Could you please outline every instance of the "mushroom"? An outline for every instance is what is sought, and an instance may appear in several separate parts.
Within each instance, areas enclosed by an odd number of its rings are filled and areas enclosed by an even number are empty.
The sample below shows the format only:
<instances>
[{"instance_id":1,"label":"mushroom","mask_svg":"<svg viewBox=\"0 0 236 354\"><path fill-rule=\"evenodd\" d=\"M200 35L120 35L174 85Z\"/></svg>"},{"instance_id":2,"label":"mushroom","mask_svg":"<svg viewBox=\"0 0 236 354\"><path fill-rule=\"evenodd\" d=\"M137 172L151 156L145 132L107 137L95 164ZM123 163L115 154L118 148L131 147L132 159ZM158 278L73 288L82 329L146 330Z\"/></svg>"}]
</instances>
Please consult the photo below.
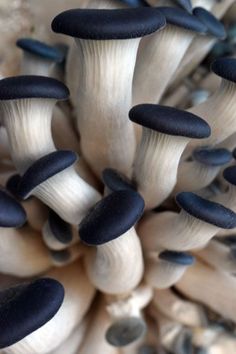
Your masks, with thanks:
<instances>
[{"instance_id":1,"label":"mushroom","mask_svg":"<svg viewBox=\"0 0 236 354\"><path fill-rule=\"evenodd\" d=\"M131 180L121 173L114 169L106 168L102 173L102 179L105 186L104 194L107 195L113 192L121 190L130 190L135 191L136 189L134 184Z\"/></svg>"},{"instance_id":2,"label":"mushroom","mask_svg":"<svg viewBox=\"0 0 236 354\"><path fill-rule=\"evenodd\" d=\"M23 58L21 66L21 71L22 75L35 75L50 76L54 67L56 63L61 63L64 59L64 53L54 46L49 45L38 40L31 38L21 38L17 40L16 45L23 50Z\"/></svg>"},{"instance_id":3,"label":"mushroom","mask_svg":"<svg viewBox=\"0 0 236 354\"><path fill-rule=\"evenodd\" d=\"M1 329L0 338L0 348L10 347L23 338L24 338L48 323L56 314L62 305L64 297L64 290L62 285L57 280L46 278L42 278L29 283L23 283L7 289L0 291L0 325ZM6 348L6 353L11 352L10 348L10 352Z\"/></svg>"},{"instance_id":4,"label":"mushroom","mask_svg":"<svg viewBox=\"0 0 236 354\"><path fill-rule=\"evenodd\" d=\"M164 289L168 288L176 283L182 276L188 267L194 263L194 257L189 254L183 252L169 251L164 251L159 254L158 259L154 259L150 257L146 262L145 271L145 281L151 286L156 289Z\"/></svg>"},{"instance_id":5,"label":"mushroom","mask_svg":"<svg viewBox=\"0 0 236 354\"><path fill-rule=\"evenodd\" d=\"M178 169L177 182L173 194L178 193L182 191L196 191L201 189L207 186L216 178L220 171L223 165L225 165L230 162L232 158L232 154L229 150L222 148L206 148L198 148L193 151L192 157L192 161L185 161L181 162Z\"/></svg>"},{"instance_id":6,"label":"mushroom","mask_svg":"<svg viewBox=\"0 0 236 354\"><path fill-rule=\"evenodd\" d=\"M22 199L26 199L32 194L42 201L58 214L62 219L72 224L78 224L87 212L100 198L99 193L78 176L73 166L76 160L76 154L70 151L55 151L39 159L34 163L28 169L22 177L18 187L18 194Z\"/></svg>"},{"instance_id":7,"label":"mushroom","mask_svg":"<svg viewBox=\"0 0 236 354\"><path fill-rule=\"evenodd\" d=\"M158 7L157 11L166 17L167 25L164 30L161 31L148 37L141 43L137 58L134 75L133 86L133 106L142 103L158 103L163 95L172 78L194 37L198 33L204 34L207 30L205 25L194 16L182 9L167 7Z\"/></svg>"},{"instance_id":8,"label":"mushroom","mask_svg":"<svg viewBox=\"0 0 236 354\"><path fill-rule=\"evenodd\" d=\"M217 0L191 0L193 8L198 7L202 7L207 10L210 11L214 6Z\"/></svg>"},{"instance_id":9,"label":"mushroom","mask_svg":"<svg viewBox=\"0 0 236 354\"><path fill-rule=\"evenodd\" d=\"M236 318L235 313L235 304L236 282L235 277L220 271L219 271L200 262L196 262L194 266L188 268L188 269L180 280L176 285L177 289L186 296L207 306L211 309L225 318L231 320L235 322Z\"/></svg>"},{"instance_id":10,"label":"mushroom","mask_svg":"<svg viewBox=\"0 0 236 354\"><path fill-rule=\"evenodd\" d=\"M85 251L83 245L79 244L76 244L71 246L66 249L60 250L50 250L50 254L52 262L52 264L56 267L64 267L64 266L72 263L76 260L80 258L84 255Z\"/></svg>"},{"instance_id":11,"label":"mushroom","mask_svg":"<svg viewBox=\"0 0 236 354\"><path fill-rule=\"evenodd\" d=\"M236 214L231 210L218 203L205 199L190 192L182 192L177 195L176 200L181 210L179 214L169 211L156 214L152 213L142 220L138 226L138 231L145 253L154 252L154 255L166 249L174 251L184 251L192 249L198 249L203 247L216 235L220 228L227 229L231 229L235 227L236 223Z\"/></svg>"},{"instance_id":12,"label":"mushroom","mask_svg":"<svg viewBox=\"0 0 236 354\"><path fill-rule=\"evenodd\" d=\"M168 288L170 289L157 289L154 291L153 304L157 308L159 312L171 319L186 326L195 327L206 326L208 321L204 310L202 306L196 303L179 296L179 295L174 289Z\"/></svg>"},{"instance_id":13,"label":"mushroom","mask_svg":"<svg viewBox=\"0 0 236 354\"><path fill-rule=\"evenodd\" d=\"M79 64L79 90L77 98L79 103L77 111L77 126L81 136L81 147L83 155L95 173L101 175L102 170L107 167L114 167L125 174L129 175L135 151L135 136L132 123L128 121L127 117L131 104L132 82L135 61L140 38L157 30L165 25L165 20L164 16L150 8L143 7L141 8L119 9L114 10L78 9L66 11L55 17L52 23L53 31L74 37L78 48Z\"/></svg>"},{"instance_id":14,"label":"mushroom","mask_svg":"<svg viewBox=\"0 0 236 354\"><path fill-rule=\"evenodd\" d=\"M95 206L82 221L79 226L79 231L80 239L86 244L94 247L88 250L86 261L86 268L89 278L96 288L106 293L115 295L127 293L135 288L139 283L143 275L143 259L141 245L138 237L134 228L135 223L139 220L143 212L144 206L143 200L139 194L130 190L120 190L109 195L96 204Z\"/></svg>"},{"instance_id":15,"label":"mushroom","mask_svg":"<svg viewBox=\"0 0 236 354\"><path fill-rule=\"evenodd\" d=\"M137 149L134 164L133 178L137 186L138 190L144 198L147 209L151 209L159 205L170 195L176 183L177 175L177 171L181 155L189 142L193 139L201 139L210 135L210 127L206 122L197 116L175 108L150 104L142 104L132 108L129 114L130 119L134 122L143 126L142 139Z\"/></svg>"},{"instance_id":16,"label":"mushroom","mask_svg":"<svg viewBox=\"0 0 236 354\"><path fill-rule=\"evenodd\" d=\"M226 168L223 172L223 177L226 182L228 182L227 185L227 189L225 193L218 194L214 199L215 200L220 202L227 206L236 212L236 187L236 166L231 166ZM234 158L235 156L235 152L233 152Z\"/></svg>"},{"instance_id":17,"label":"mushroom","mask_svg":"<svg viewBox=\"0 0 236 354\"><path fill-rule=\"evenodd\" d=\"M18 338L18 342L4 349L5 354L42 354L47 353L55 349L66 340L73 331L81 322L89 308L95 294L95 290L85 275L81 263L77 262L63 268L54 269L46 274L47 278L51 278L60 282L63 286L65 290L65 297L60 309L52 319L46 323L29 331L27 336L24 335ZM25 318L25 311L23 311L19 319L20 323L20 327L24 328ZM29 307L29 317L34 323L35 319L32 315L31 310ZM47 306L52 306L53 302L49 295L49 301ZM37 294L37 307L41 295ZM9 327L7 335L11 333L12 329ZM41 315L46 311L44 307L44 312L40 311Z\"/></svg>"}]
</instances>

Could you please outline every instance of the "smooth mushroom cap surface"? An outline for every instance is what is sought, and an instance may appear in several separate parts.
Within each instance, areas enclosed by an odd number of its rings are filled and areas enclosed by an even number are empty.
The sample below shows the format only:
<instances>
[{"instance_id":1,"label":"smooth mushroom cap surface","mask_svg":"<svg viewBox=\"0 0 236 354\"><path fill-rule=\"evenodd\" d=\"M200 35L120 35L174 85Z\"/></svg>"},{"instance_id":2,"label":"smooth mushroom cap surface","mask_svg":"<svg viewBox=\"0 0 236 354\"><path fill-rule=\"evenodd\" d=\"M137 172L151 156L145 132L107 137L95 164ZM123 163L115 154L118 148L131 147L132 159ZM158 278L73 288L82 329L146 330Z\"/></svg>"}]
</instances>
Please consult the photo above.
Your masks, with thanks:
<instances>
[{"instance_id":1,"label":"smooth mushroom cap surface","mask_svg":"<svg viewBox=\"0 0 236 354\"><path fill-rule=\"evenodd\" d=\"M18 174L15 174L11 176L10 177L7 181L6 184L6 188L13 196L17 197L18 195L18 186L20 182L21 178L22 177Z\"/></svg>"},{"instance_id":2,"label":"smooth mushroom cap surface","mask_svg":"<svg viewBox=\"0 0 236 354\"><path fill-rule=\"evenodd\" d=\"M50 230L55 238L60 242L64 244L67 244L71 242L73 238L72 228L70 224L69 224L58 216L53 210L50 210L49 213L48 222Z\"/></svg>"},{"instance_id":3,"label":"smooth mushroom cap surface","mask_svg":"<svg viewBox=\"0 0 236 354\"><path fill-rule=\"evenodd\" d=\"M224 26L212 13L205 9L201 7L197 7L193 9L193 13L198 19L204 23L208 30L207 29L207 33L219 39L223 39L222 40L226 37L226 32Z\"/></svg>"},{"instance_id":4,"label":"smooth mushroom cap surface","mask_svg":"<svg viewBox=\"0 0 236 354\"><path fill-rule=\"evenodd\" d=\"M107 188L108 187L111 191L128 190L136 190L134 183L133 183L123 174L114 169L110 168L108 168L104 170L102 174L102 178L103 182Z\"/></svg>"},{"instance_id":5,"label":"smooth mushroom cap surface","mask_svg":"<svg viewBox=\"0 0 236 354\"><path fill-rule=\"evenodd\" d=\"M23 225L26 221L26 215L25 211L18 201L15 200L12 196L2 189L0 189L0 227L19 227Z\"/></svg>"},{"instance_id":6,"label":"smooth mushroom cap surface","mask_svg":"<svg viewBox=\"0 0 236 354\"><path fill-rule=\"evenodd\" d=\"M0 349L14 344L39 328L49 321L58 311L64 299L64 288L59 282L53 279L45 278L41 278L30 283L26 283L4 290L0 292L0 325L1 329L0 334Z\"/></svg>"},{"instance_id":7,"label":"smooth mushroom cap surface","mask_svg":"<svg viewBox=\"0 0 236 354\"><path fill-rule=\"evenodd\" d=\"M190 13L192 12L192 5L191 0L174 0L174 2Z\"/></svg>"},{"instance_id":8,"label":"smooth mushroom cap surface","mask_svg":"<svg viewBox=\"0 0 236 354\"><path fill-rule=\"evenodd\" d=\"M227 168L223 171L223 176L226 181L233 185L236 185L236 166L231 166Z\"/></svg>"},{"instance_id":9,"label":"smooth mushroom cap surface","mask_svg":"<svg viewBox=\"0 0 236 354\"><path fill-rule=\"evenodd\" d=\"M113 240L125 233L138 221L142 214L144 209L144 202L141 196L136 192L129 190L123 190L112 193L98 202L86 217L82 221L79 226L79 232L81 240L85 243L91 245L101 245Z\"/></svg>"},{"instance_id":10,"label":"smooth mushroom cap surface","mask_svg":"<svg viewBox=\"0 0 236 354\"><path fill-rule=\"evenodd\" d=\"M217 75L221 77L223 79L236 83L236 59L234 58L218 58L213 62L211 66L211 70Z\"/></svg>"},{"instance_id":11,"label":"smooth mushroom cap surface","mask_svg":"<svg viewBox=\"0 0 236 354\"><path fill-rule=\"evenodd\" d=\"M220 166L226 164L230 162L232 158L232 154L229 150L222 148L209 149L207 148L198 148L194 150L192 155L193 159L201 163L202 164L210 166Z\"/></svg>"},{"instance_id":12,"label":"smooth mushroom cap surface","mask_svg":"<svg viewBox=\"0 0 236 354\"><path fill-rule=\"evenodd\" d=\"M180 265L184 265L188 266L193 264L195 260L195 257L194 257L188 253L184 252L168 251L164 251L159 254L159 259L163 260Z\"/></svg>"}]
</instances>

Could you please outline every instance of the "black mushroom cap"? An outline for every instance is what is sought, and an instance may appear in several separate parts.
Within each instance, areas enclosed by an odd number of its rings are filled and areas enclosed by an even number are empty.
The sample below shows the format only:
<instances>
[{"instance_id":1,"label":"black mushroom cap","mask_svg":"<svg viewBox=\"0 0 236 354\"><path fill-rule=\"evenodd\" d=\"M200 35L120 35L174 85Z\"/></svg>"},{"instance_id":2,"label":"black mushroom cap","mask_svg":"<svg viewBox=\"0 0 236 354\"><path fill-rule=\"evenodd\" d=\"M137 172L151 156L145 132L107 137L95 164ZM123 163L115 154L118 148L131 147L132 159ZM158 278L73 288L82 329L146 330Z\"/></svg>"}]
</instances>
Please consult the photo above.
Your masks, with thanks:
<instances>
[{"instance_id":1,"label":"black mushroom cap","mask_svg":"<svg viewBox=\"0 0 236 354\"><path fill-rule=\"evenodd\" d=\"M135 317L128 317L126 318L122 318L118 320L108 328L108 329L105 336L108 343L113 346L116 347L123 347L128 345L134 342L138 339L144 335L147 329L146 323L141 318Z\"/></svg>"},{"instance_id":2,"label":"black mushroom cap","mask_svg":"<svg viewBox=\"0 0 236 354\"><path fill-rule=\"evenodd\" d=\"M109 10L105 9L98 10L96 9L78 9L68 10L57 15L52 22L52 31L83 39L100 40L125 39L138 38L152 33L164 27L166 23L165 18L159 11L150 7L141 7L137 8L133 8Z\"/></svg>"},{"instance_id":3,"label":"black mushroom cap","mask_svg":"<svg viewBox=\"0 0 236 354\"><path fill-rule=\"evenodd\" d=\"M14 344L33 332L48 322L58 311L64 299L64 288L59 282L53 279L43 278L34 281L30 283L26 283L4 290L0 291L0 349Z\"/></svg>"},{"instance_id":4,"label":"black mushroom cap","mask_svg":"<svg viewBox=\"0 0 236 354\"><path fill-rule=\"evenodd\" d=\"M223 176L225 180L229 183L233 185L236 185L236 166L231 166L227 168L223 171Z\"/></svg>"},{"instance_id":5,"label":"black mushroom cap","mask_svg":"<svg viewBox=\"0 0 236 354\"><path fill-rule=\"evenodd\" d=\"M122 2L130 6L131 7L137 7L142 6L149 7L150 5L144 0L119 0Z\"/></svg>"},{"instance_id":6,"label":"black mushroom cap","mask_svg":"<svg viewBox=\"0 0 236 354\"><path fill-rule=\"evenodd\" d=\"M49 250L50 256L55 266L56 263L59 267L60 265L62 266L70 262L71 258L71 254L69 249L65 249L63 250Z\"/></svg>"},{"instance_id":7,"label":"black mushroom cap","mask_svg":"<svg viewBox=\"0 0 236 354\"><path fill-rule=\"evenodd\" d=\"M0 188L0 227L19 227L23 225L26 221L26 215L25 211L18 201L17 201L9 194L4 190Z\"/></svg>"},{"instance_id":8,"label":"black mushroom cap","mask_svg":"<svg viewBox=\"0 0 236 354\"><path fill-rule=\"evenodd\" d=\"M179 265L188 266L193 264L195 260L195 257L194 257L188 253L184 252L169 251L168 249L168 251L164 251L159 254L159 258L168 262L177 264Z\"/></svg>"},{"instance_id":9,"label":"black mushroom cap","mask_svg":"<svg viewBox=\"0 0 236 354\"><path fill-rule=\"evenodd\" d=\"M137 192L129 190L123 190L121 191L114 192L101 200L95 206L82 221L79 226L79 232L81 240L88 245L102 245L117 238L129 230L138 221L142 214L144 209L144 202L141 196Z\"/></svg>"},{"instance_id":10,"label":"black mushroom cap","mask_svg":"<svg viewBox=\"0 0 236 354\"><path fill-rule=\"evenodd\" d=\"M15 175L10 176L6 183L6 188L11 194L17 198L18 196L18 186L20 182L21 178L19 174L13 174Z\"/></svg>"},{"instance_id":11,"label":"black mushroom cap","mask_svg":"<svg viewBox=\"0 0 236 354\"><path fill-rule=\"evenodd\" d=\"M50 60L58 63L63 62L64 58L64 53L62 52L57 48L35 39L31 38L21 38L17 40L16 44L17 46L25 51L37 56L39 56L47 60Z\"/></svg>"},{"instance_id":12,"label":"black mushroom cap","mask_svg":"<svg viewBox=\"0 0 236 354\"><path fill-rule=\"evenodd\" d=\"M31 98L47 98L59 100L66 100L69 96L69 91L67 87L61 82L55 79L42 76L27 75L23 76L19 76L11 77L0 80L0 100L9 100Z\"/></svg>"},{"instance_id":13,"label":"black mushroom cap","mask_svg":"<svg viewBox=\"0 0 236 354\"><path fill-rule=\"evenodd\" d=\"M30 195L31 191L49 178L64 170L74 164L77 159L77 155L74 152L66 150L60 150L51 153L42 157L35 162L29 167L21 178L21 180L18 186L18 194L22 199L26 199Z\"/></svg>"},{"instance_id":14,"label":"black mushroom cap","mask_svg":"<svg viewBox=\"0 0 236 354\"><path fill-rule=\"evenodd\" d=\"M207 10L201 7L196 7L195 9L194 7L193 13L198 19L204 23L207 28L207 33L219 39L223 39L226 37L226 33L224 25L210 12Z\"/></svg>"},{"instance_id":15,"label":"black mushroom cap","mask_svg":"<svg viewBox=\"0 0 236 354\"><path fill-rule=\"evenodd\" d=\"M221 78L235 83L236 81L236 58L218 58L213 62L211 66L211 70L217 75L221 77Z\"/></svg>"},{"instance_id":16,"label":"black mushroom cap","mask_svg":"<svg viewBox=\"0 0 236 354\"><path fill-rule=\"evenodd\" d=\"M71 242L73 237L71 225L66 222L62 219L52 210L49 211L48 223L50 230L50 231L56 239L60 242L64 244L67 244Z\"/></svg>"},{"instance_id":17,"label":"black mushroom cap","mask_svg":"<svg viewBox=\"0 0 236 354\"><path fill-rule=\"evenodd\" d=\"M191 0L174 0L174 2L190 13L192 12L192 5Z\"/></svg>"},{"instance_id":18,"label":"black mushroom cap","mask_svg":"<svg viewBox=\"0 0 236 354\"><path fill-rule=\"evenodd\" d=\"M189 214L196 218L208 223L224 229L230 229L236 227L236 214L231 210L218 203L211 201L205 199L193 193L189 192L180 192L176 197L176 201L179 206Z\"/></svg>"},{"instance_id":19,"label":"black mushroom cap","mask_svg":"<svg viewBox=\"0 0 236 354\"><path fill-rule=\"evenodd\" d=\"M230 162L232 158L232 153L228 150L224 148L215 148L211 149L205 148L199 148L195 149L192 155L194 160L195 160L203 164L210 166L221 166Z\"/></svg>"},{"instance_id":20,"label":"black mushroom cap","mask_svg":"<svg viewBox=\"0 0 236 354\"><path fill-rule=\"evenodd\" d=\"M186 11L183 9L172 7L158 7L158 11L159 11L164 15L166 19L166 23L169 24L186 29L187 30L199 33L203 33L204 34L207 32L207 28L205 24L204 24L196 17L190 14Z\"/></svg>"},{"instance_id":21,"label":"black mushroom cap","mask_svg":"<svg viewBox=\"0 0 236 354\"><path fill-rule=\"evenodd\" d=\"M102 178L103 182L107 188L113 192L121 190L136 190L135 185L123 174L114 169L110 168L106 168L102 173Z\"/></svg>"},{"instance_id":22,"label":"black mushroom cap","mask_svg":"<svg viewBox=\"0 0 236 354\"><path fill-rule=\"evenodd\" d=\"M153 104L141 104L136 106L135 106L130 110L129 115L130 120L145 127L156 131L162 133L170 135L187 137L200 139L209 137L211 133L210 127L206 121L199 117L189 112L170 107Z\"/></svg>"}]
</instances>

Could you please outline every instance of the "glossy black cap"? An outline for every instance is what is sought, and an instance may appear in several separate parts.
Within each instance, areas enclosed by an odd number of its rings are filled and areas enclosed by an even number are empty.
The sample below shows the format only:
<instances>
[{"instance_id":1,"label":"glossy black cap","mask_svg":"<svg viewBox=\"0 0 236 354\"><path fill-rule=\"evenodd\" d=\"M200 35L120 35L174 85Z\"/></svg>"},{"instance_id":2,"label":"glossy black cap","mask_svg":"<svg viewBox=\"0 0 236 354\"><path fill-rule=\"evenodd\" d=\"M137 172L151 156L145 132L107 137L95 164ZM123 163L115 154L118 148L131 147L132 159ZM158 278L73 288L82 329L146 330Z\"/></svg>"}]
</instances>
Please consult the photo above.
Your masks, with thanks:
<instances>
[{"instance_id":1,"label":"glossy black cap","mask_svg":"<svg viewBox=\"0 0 236 354\"><path fill-rule=\"evenodd\" d=\"M194 257L188 253L184 252L168 251L164 251L159 254L159 259L172 263L184 266L189 266L193 264L195 260L195 257Z\"/></svg>"},{"instance_id":2,"label":"glossy black cap","mask_svg":"<svg viewBox=\"0 0 236 354\"><path fill-rule=\"evenodd\" d=\"M131 7L149 7L150 5L144 0L119 0Z\"/></svg>"},{"instance_id":3,"label":"glossy black cap","mask_svg":"<svg viewBox=\"0 0 236 354\"><path fill-rule=\"evenodd\" d=\"M73 237L71 225L66 222L62 219L52 210L50 210L48 219L48 223L50 228L50 230L56 239L60 242L64 244L67 244L71 242Z\"/></svg>"},{"instance_id":4,"label":"glossy black cap","mask_svg":"<svg viewBox=\"0 0 236 354\"><path fill-rule=\"evenodd\" d=\"M166 23L169 24L189 30L195 32L200 33L204 33L204 35L207 31L207 27L196 17L190 14L186 11L183 9L171 7L158 7L158 11L159 11L164 15L166 19Z\"/></svg>"},{"instance_id":5,"label":"glossy black cap","mask_svg":"<svg viewBox=\"0 0 236 354\"><path fill-rule=\"evenodd\" d=\"M203 23L207 28L207 33L219 39L224 39L226 36L226 32L223 23L220 22L212 13L205 9L201 7L195 7L193 11L193 13L199 20L203 22Z\"/></svg>"},{"instance_id":6,"label":"glossy black cap","mask_svg":"<svg viewBox=\"0 0 236 354\"><path fill-rule=\"evenodd\" d=\"M227 168L223 171L223 176L225 180L229 183L233 185L236 185L236 166L231 166Z\"/></svg>"},{"instance_id":7,"label":"glossy black cap","mask_svg":"<svg viewBox=\"0 0 236 354\"><path fill-rule=\"evenodd\" d=\"M0 227L19 227L23 225L26 221L26 215L25 211L18 201L15 200L12 196L2 189L0 189Z\"/></svg>"},{"instance_id":8,"label":"glossy black cap","mask_svg":"<svg viewBox=\"0 0 236 354\"><path fill-rule=\"evenodd\" d=\"M181 192L176 197L176 201L179 206L189 214L196 218L223 229L230 229L236 227L236 214L231 210L218 203L211 201L205 199L193 193L189 192Z\"/></svg>"},{"instance_id":9,"label":"glossy black cap","mask_svg":"<svg viewBox=\"0 0 236 354\"><path fill-rule=\"evenodd\" d=\"M39 56L47 60L50 60L58 63L63 62L64 58L64 54L57 48L35 39L31 38L22 38L17 40L16 44L17 46L25 51L37 56Z\"/></svg>"},{"instance_id":10,"label":"glossy black cap","mask_svg":"<svg viewBox=\"0 0 236 354\"><path fill-rule=\"evenodd\" d=\"M49 178L64 170L74 164L77 158L77 156L74 152L65 150L56 151L45 156L36 161L33 165L28 168L25 173L21 178L21 180L18 186L18 194L22 199L26 199L30 194L34 188L35 188L39 185L44 182Z\"/></svg>"},{"instance_id":11,"label":"glossy black cap","mask_svg":"<svg viewBox=\"0 0 236 354\"><path fill-rule=\"evenodd\" d=\"M13 175L8 179L6 184L6 188L10 193L16 197L18 197L18 186L20 182L21 178L19 174L15 174Z\"/></svg>"},{"instance_id":12,"label":"glossy black cap","mask_svg":"<svg viewBox=\"0 0 236 354\"><path fill-rule=\"evenodd\" d=\"M53 279L44 278L33 281L33 282L20 285L4 290L0 292L0 349L14 344L33 332L45 324L51 319L52 319L59 309L64 299L64 288L59 282Z\"/></svg>"},{"instance_id":13,"label":"glossy black cap","mask_svg":"<svg viewBox=\"0 0 236 354\"><path fill-rule=\"evenodd\" d=\"M144 208L144 202L141 196L136 192L129 190L120 191L114 192L101 200L95 206L90 212L82 221L79 226L79 232L81 240L88 245L101 245L113 240L122 235L132 227L133 227L142 215Z\"/></svg>"},{"instance_id":14,"label":"glossy black cap","mask_svg":"<svg viewBox=\"0 0 236 354\"><path fill-rule=\"evenodd\" d=\"M236 81L236 58L218 58L213 62L211 66L211 70L217 75L224 79L235 83Z\"/></svg>"},{"instance_id":15,"label":"glossy black cap","mask_svg":"<svg viewBox=\"0 0 236 354\"><path fill-rule=\"evenodd\" d=\"M180 6L185 10L189 12L190 14L192 11L192 7L191 0L174 0L175 3Z\"/></svg>"},{"instance_id":16,"label":"glossy black cap","mask_svg":"<svg viewBox=\"0 0 236 354\"><path fill-rule=\"evenodd\" d=\"M109 344L115 347L123 347L128 345L134 342L138 339L142 337L145 333L147 329L145 322L140 318L136 317L129 317L125 318L121 318L121 319L116 321L111 327L109 327L106 333L106 339Z\"/></svg>"},{"instance_id":17,"label":"glossy black cap","mask_svg":"<svg viewBox=\"0 0 236 354\"><path fill-rule=\"evenodd\" d=\"M44 98L60 100L66 100L69 96L69 91L67 87L61 82L55 79L47 77L41 76L36 76L27 75L23 76L10 77L0 80L0 100L9 100L31 98Z\"/></svg>"},{"instance_id":18,"label":"glossy black cap","mask_svg":"<svg viewBox=\"0 0 236 354\"><path fill-rule=\"evenodd\" d=\"M192 155L193 159L203 164L210 166L221 166L226 164L230 162L232 158L232 154L229 150L222 148L209 149L207 148L197 148L193 153Z\"/></svg>"},{"instance_id":19,"label":"glossy black cap","mask_svg":"<svg viewBox=\"0 0 236 354\"><path fill-rule=\"evenodd\" d=\"M136 190L135 185L123 174L114 169L110 168L106 168L102 173L102 178L103 182L108 189L113 192L121 190Z\"/></svg>"},{"instance_id":20,"label":"glossy black cap","mask_svg":"<svg viewBox=\"0 0 236 354\"><path fill-rule=\"evenodd\" d=\"M164 27L166 23L164 16L155 9L147 7L141 7L139 8L133 8L109 10L103 9L98 10L96 9L78 9L68 10L57 15L52 22L52 29L54 32L61 33L74 37L83 39L100 40L126 39L143 37L144 36L152 33Z\"/></svg>"},{"instance_id":21,"label":"glossy black cap","mask_svg":"<svg viewBox=\"0 0 236 354\"><path fill-rule=\"evenodd\" d=\"M130 110L129 115L130 120L142 126L156 131L162 133L175 136L180 136L200 139L209 137L211 133L210 127L206 121L199 117L189 112L170 107L153 104L141 104L136 106L135 106Z\"/></svg>"}]
</instances>

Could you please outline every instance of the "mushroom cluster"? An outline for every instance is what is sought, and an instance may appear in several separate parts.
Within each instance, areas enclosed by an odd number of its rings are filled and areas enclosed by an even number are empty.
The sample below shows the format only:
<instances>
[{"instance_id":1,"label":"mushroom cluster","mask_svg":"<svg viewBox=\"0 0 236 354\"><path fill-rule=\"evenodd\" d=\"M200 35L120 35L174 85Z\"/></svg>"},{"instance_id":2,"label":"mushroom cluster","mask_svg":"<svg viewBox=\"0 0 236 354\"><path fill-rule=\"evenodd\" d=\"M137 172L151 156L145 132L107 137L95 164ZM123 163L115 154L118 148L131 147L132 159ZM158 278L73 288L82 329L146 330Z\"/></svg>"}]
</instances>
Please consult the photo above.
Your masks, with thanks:
<instances>
[{"instance_id":1,"label":"mushroom cluster","mask_svg":"<svg viewBox=\"0 0 236 354\"><path fill-rule=\"evenodd\" d=\"M0 354L236 354L236 75L236 54L235 41L231 40L231 57L227 56L225 39L236 23L236 0L59 0L49 4L42 2L36 27L16 40L16 50L21 58L18 74L1 78L0 85ZM219 56L214 46L221 47ZM51 23L50 34L48 26L49 16ZM44 28L39 31L39 21Z\"/></svg>"}]
</instances>

